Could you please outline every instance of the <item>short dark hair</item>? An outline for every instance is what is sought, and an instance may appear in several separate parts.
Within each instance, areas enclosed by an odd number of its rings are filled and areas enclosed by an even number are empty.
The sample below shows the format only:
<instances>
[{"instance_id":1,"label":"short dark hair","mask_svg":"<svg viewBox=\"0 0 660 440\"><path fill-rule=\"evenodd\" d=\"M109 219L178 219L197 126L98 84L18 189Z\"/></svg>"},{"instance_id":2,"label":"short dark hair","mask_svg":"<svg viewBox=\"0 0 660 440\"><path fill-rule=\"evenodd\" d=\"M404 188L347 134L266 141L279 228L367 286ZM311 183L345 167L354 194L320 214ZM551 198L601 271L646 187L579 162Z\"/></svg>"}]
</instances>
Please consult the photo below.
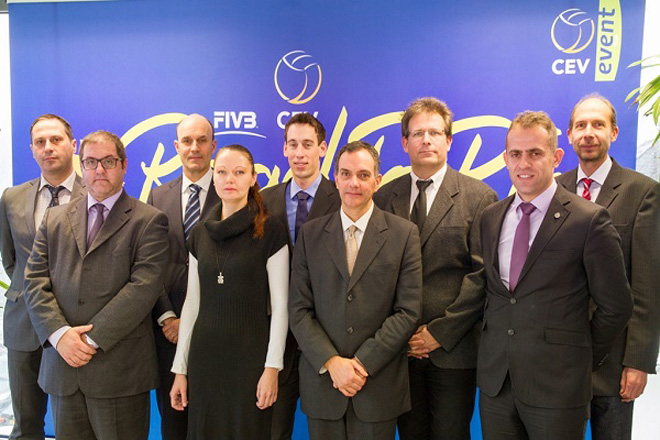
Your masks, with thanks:
<instances>
[{"instance_id":1,"label":"short dark hair","mask_svg":"<svg viewBox=\"0 0 660 440\"><path fill-rule=\"evenodd\" d=\"M596 99L602 101L610 109L611 113L611 122L612 128L617 127L617 120L616 111L613 105L608 99L596 92L587 95L580 99L577 104L573 107L569 121L568 128L571 129L574 121L574 114L577 107L585 101L589 99Z\"/></svg>"},{"instance_id":2,"label":"short dark hair","mask_svg":"<svg viewBox=\"0 0 660 440\"><path fill-rule=\"evenodd\" d=\"M380 160L378 151L374 147L368 143L363 141L354 141L343 146L338 152L335 158L334 165L334 174L337 175L338 173L338 165L340 157L345 153L352 153L361 150L366 150L372 157L374 161L374 167L375 175L380 174Z\"/></svg>"},{"instance_id":3,"label":"short dark hair","mask_svg":"<svg viewBox=\"0 0 660 440\"><path fill-rule=\"evenodd\" d=\"M540 127L548 133L548 145L553 153L558 148L558 139L557 130L555 125L546 112L540 111L531 111L527 110L516 115L509 128L506 135L506 143L508 146L508 135L515 127L526 128Z\"/></svg>"},{"instance_id":4,"label":"short dark hair","mask_svg":"<svg viewBox=\"0 0 660 440\"><path fill-rule=\"evenodd\" d=\"M58 115L52 114L43 114L35 119L32 124L30 128L30 138L32 141L33 129L37 123L46 120L56 120L62 123L66 134L71 142L74 138L73 137L72 128L68 121Z\"/></svg>"},{"instance_id":5,"label":"short dark hair","mask_svg":"<svg viewBox=\"0 0 660 440\"><path fill-rule=\"evenodd\" d=\"M320 144L325 141L326 135L326 131L324 127L320 121L312 115L308 113L298 113L288 120L285 126L284 131L284 138L286 143L288 141L287 136L289 127L294 124L302 124L311 125L314 129L317 136L318 144Z\"/></svg>"},{"instance_id":6,"label":"short dark hair","mask_svg":"<svg viewBox=\"0 0 660 440\"><path fill-rule=\"evenodd\" d=\"M424 113L439 114L443 119L445 126L445 133L448 138L452 137L453 114L445 102L433 97L424 97L416 99L410 103L403 116L401 122L401 128L402 136L407 138L410 133L408 126L410 119L419 114Z\"/></svg>"},{"instance_id":7,"label":"short dark hair","mask_svg":"<svg viewBox=\"0 0 660 440\"><path fill-rule=\"evenodd\" d=\"M114 144L116 148L117 155L122 162L127 158L124 145L118 136L113 133L103 130L99 130L89 134L82 140L80 148L79 156L82 161L84 158L84 150L86 145L91 143L110 142Z\"/></svg>"}]
</instances>

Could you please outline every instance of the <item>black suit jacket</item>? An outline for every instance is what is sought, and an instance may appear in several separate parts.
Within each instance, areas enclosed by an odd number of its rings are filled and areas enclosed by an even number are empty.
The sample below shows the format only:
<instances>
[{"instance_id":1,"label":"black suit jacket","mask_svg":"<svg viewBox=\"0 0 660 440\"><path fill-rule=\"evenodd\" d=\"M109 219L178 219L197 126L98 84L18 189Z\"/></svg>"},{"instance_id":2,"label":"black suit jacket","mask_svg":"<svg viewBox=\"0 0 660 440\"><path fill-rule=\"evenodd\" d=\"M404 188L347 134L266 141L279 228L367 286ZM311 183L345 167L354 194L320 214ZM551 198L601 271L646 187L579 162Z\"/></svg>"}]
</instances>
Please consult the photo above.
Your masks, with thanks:
<instances>
[{"instance_id":1,"label":"black suit jacket","mask_svg":"<svg viewBox=\"0 0 660 440\"><path fill-rule=\"evenodd\" d=\"M624 329L632 311L632 298L625 274L625 268L619 237L606 210L569 192L559 185L532 245L513 294L503 285L499 272L498 249L502 224L514 196L487 207L482 218L482 238L487 294L478 360L477 379L480 390L490 396L497 396L508 373L517 397L528 405L547 408L566 408L587 405L592 395L591 379L592 365L596 368L604 360L616 338ZM590 320L589 305L591 299L597 306Z\"/></svg>"},{"instance_id":2,"label":"black suit jacket","mask_svg":"<svg viewBox=\"0 0 660 440\"><path fill-rule=\"evenodd\" d=\"M497 194L486 184L473 178L463 175L448 167L444 178L427 216L421 235L424 286L421 324L428 324L428 330L442 347L430 353L430 360L439 368L476 368L478 343L481 325L479 321L483 311L483 284L480 272L484 270L481 252L481 215L486 207L497 201ZM410 211L410 197L412 181L410 173L396 179L379 189L374 196L374 201L382 209L408 219Z\"/></svg>"},{"instance_id":3,"label":"black suit jacket","mask_svg":"<svg viewBox=\"0 0 660 440\"><path fill-rule=\"evenodd\" d=\"M372 216L365 231L352 274L348 274L343 232L339 211L308 222L301 229L294 252L289 305L289 315L291 328L301 346L302 354L299 365L301 402L302 409L309 417L336 421L346 413L349 399L333 387L329 373L320 374L320 370L328 359L335 355L358 358L369 373L365 386L351 399L357 417L364 422L378 422L394 418L410 409L410 397L407 355L407 343L417 326L420 315L422 286L421 255L418 229L413 223L374 207Z\"/></svg>"},{"instance_id":4,"label":"black suit jacket","mask_svg":"<svg viewBox=\"0 0 660 440\"><path fill-rule=\"evenodd\" d=\"M161 296L155 306L153 313L155 320L167 311L173 311L179 318L186 293L187 287L188 265L188 250L186 246L184 234L181 196L182 188L182 175L177 178L152 189L148 198L147 203L157 208L167 216L169 226L168 231L169 253L168 265L165 275L166 279L165 283L168 296ZM220 200L211 181L204 205L201 210L200 221L205 220L209 212Z\"/></svg>"},{"instance_id":5,"label":"black suit jacket","mask_svg":"<svg viewBox=\"0 0 660 440\"><path fill-rule=\"evenodd\" d=\"M631 288L635 306L626 331L619 336L614 345L610 356L601 368L593 373L594 395L619 396L621 373L625 365L649 373L655 373L657 360L660 331L660 183L653 180L635 171L621 167L615 160L595 202L607 209L621 238L627 275ZM576 193L577 168L556 178L570 192Z\"/></svg>"},{"instance_id":6,"label":"black suit jacket","mask_svg":"<svg viewBox=\"0 0 660 440\"><path fill-rule=\"evenodd\" d=\"M307 221L317 218L336 211L341 207L341 201L335 184L323 176L321 180L308 215ZM286 204L287 190L289 179L287 181L263 190L262 194L266 208L286 226L287 234L287 241L289 249L289 254L292 259L293 255L293 244L290 238L288 217L286 209ZM292 370L295 359L295 353L299 346L290 330L288 333L284 358L284 368L279 375L279 381L285 382Z\"/></svg>"}]
</instances>

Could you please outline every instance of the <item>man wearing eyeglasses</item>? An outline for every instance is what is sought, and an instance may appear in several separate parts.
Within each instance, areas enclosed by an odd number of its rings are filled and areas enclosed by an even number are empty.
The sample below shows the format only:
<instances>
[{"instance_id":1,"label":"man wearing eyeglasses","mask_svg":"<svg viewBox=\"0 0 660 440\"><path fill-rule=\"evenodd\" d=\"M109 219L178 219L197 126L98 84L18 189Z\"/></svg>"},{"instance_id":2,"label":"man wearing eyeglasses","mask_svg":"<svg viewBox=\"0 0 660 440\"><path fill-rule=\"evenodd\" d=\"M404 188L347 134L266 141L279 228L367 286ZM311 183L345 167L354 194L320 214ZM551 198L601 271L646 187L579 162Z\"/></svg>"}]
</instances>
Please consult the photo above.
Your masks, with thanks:
<instances>
[{"instance_id":1,"label":"man wearing eyeglasses","mask_svg":"<svg viewBox=\"0 0 660 440\"><path fill-rule=\"evenodd\" d=\"M156 392L161 419L161 434L163 440L185 440L187 433L187 408L180 412L172 408L169 395L175 376L171 371L178 339L179 318L187 290L188 266L188 251L186 245L186 236L199 220L204 220L210 211L220 200L213 185L213 173L210 167L211 161L216 148L212 123L199 114L191 114L180 121L176 129L177 138L174 145L182 165L182 175L171 181L152 189L147 202L165 213L168 218L169 259L166 274L166 294L160 297L152 313L156 322L155 329L155 336L159 362L160 385Z\"/></svg>"},{"instance_id":2,"label":"man wearing eyeglasses","mask_svg":"<svg viewBox=\"0 0 660 440\"><path fill-rule=\"evenodd\" d=\"M147 439L149 428L149 391L158 385L157 360L150 312L164 289L163 273L167 260L167 218L163 213L127 195L122 186L127 167L125 149L120 139L112 133L100 131L89 134L82 142L80 156L88 196L66 206L48 210L38 231L26 270L26 291L29 314L44 350L43 366L39 375L39 385L51 396L57 439Z\"/></svg>"},{"instance_id":3,"label":"man wearing eyeglasses","mask_svg":"<svg viewBox=\"0 0 660 440\"><path fill-rule=\"evenodd\" d=\"M478 280L478 275L483 269L480 238L480 220L484 208L497 201L497 194L483 182L459 173L447 165L447 154L452 144L452 113L445 103L435 98L426 97L413 101L403 115L401 126L403 148L410 158L411 172L383 186L374 196L374 201L382 209L412 221L419 226L422 249L423 281L422 318L417 331L409 341L409 368L412 410L399 417L398 426L401 439L469 439L476 388L476 367L479 332L478 322L482 309L483 286Z\"/></svg>"},{"instance_id":4,"label":"man wearing eyeglasses","mask_svg":"<svg viewBox=\"0 0 660 440\"><path fill-rule=\"evenodd\" d=\"M29 318L24 295L24 274L26 263L32 249L36 230L40 225L47 208L67 203L71 200L85 196L86 192L82 185L82 180L74 173L72 158L77 146L70 125L65 119L53 114L45 114L37 118L30 127L31 151L41 171L41 176L5 191L0 202L0 249L5 270L12 281L6 293L7 301L5 305L3 331L8 354L8 374L15 422L10 435L10 439L44 439L44 420L47 404L47 395L39 386L37 381L42 354L42 348Z\"/></svg>"}]
</instances>

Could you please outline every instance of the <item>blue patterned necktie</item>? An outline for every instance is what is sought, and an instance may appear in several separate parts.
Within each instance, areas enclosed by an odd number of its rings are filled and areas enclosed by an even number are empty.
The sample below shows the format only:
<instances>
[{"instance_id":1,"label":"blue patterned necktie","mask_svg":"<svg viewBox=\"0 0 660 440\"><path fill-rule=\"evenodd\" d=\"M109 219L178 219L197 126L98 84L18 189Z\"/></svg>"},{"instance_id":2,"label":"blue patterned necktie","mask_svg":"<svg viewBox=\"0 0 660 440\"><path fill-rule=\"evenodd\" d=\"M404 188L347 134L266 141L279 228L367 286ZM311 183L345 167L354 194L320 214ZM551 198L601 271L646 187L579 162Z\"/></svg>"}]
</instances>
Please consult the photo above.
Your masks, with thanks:
<instances>
[{"instance_id":1,"label":"blue patterned necktie","mask_svg":"<svg viewBox=\"0 0 660 440\"><path fill-rule=\"evenodd\" d=\"M192 228L196 225L200 217L201 208L200 207L199 193L201 188L195 184L190 184L189 189L190 193L186 208L184 220L184 234L186 241Z\"/></svg>"},{"instance_id":2,"label":"blue patterned necktie","mask_svg":"<svg viewBox=\"0 0 660 440\"><path fill-rule=\"evenodd\" d=\"M294 240L297 239L299 230L302 225L306 222L309 212L308 213L307 200L309 199L310 195L305 192L301 190L296 194L297 200L297 206L295 222Z\"/></svg>"}]
</instances>

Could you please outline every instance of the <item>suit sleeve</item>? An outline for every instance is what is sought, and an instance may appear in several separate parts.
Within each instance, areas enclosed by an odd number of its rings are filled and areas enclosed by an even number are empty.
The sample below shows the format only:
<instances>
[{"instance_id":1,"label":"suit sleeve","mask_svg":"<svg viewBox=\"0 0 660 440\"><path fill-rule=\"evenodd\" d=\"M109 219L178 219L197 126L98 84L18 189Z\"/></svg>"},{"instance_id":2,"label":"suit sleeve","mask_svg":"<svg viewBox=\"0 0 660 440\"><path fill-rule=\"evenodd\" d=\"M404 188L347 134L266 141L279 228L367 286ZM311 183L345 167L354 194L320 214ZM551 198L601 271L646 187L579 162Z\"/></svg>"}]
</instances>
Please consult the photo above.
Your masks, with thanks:
<instances>
[{"instance_id":1,"label":"suit sleeve","mask_svg":"<svg viewBox=\"0 0 660 440\"><path fill-rule=\"evenodd\" d=\"M166 287L158 298L153 310L153 318L155 322L161 316L165 313L170 311L174 314L174 308L168 294L168 288L171 286L166 286ZM153 187L150 192L147 200L147 204L154 206L153 193Z\"/></svg>"},{"instance_id":2,"label":"suit sleeve","mask_svg":"<svg viewBox=\"0 0 660 440\"><path fill-rule=\"evenodd\" d=\"M305 225L300 230L300 236L296 243L292 265L289 299L289 320L291 329L302 351L316 371L321 371L328 359L340 354L316 317L313 292L307 259Z\"/></svg>"},{"instance_id":3,"label":"suit sleeve","mask_svg":"<svg viewBox=\"0 0 660 440\"><path fill-rule=\"evenodd\" d=\"M591 320L591 328L594 369L598 368L606 358L615 339L625 328L631 315L633 306L631 293L626 276L625 265L619 237L606 210L602 207L594 215L591 220L584 247L583 262L587 276L590 294L596 307Z\"/></svg>"},{"instance_id":4,"label":"suit sleeve","mask_svg":"<svg viewBox=\"0 0 660 440\"><path fill-rule=\"evenodd\" d=\"M13 275L13 271L15 263L15 251L13 239L11 232L11 229L7 215L6 196L6 189L0 200L0 253L5 271L9 278L11 279Z\"/></svg>"},{"instance_id":5,"label":"suit sleeve","mask_svg":"<svg viewBox=\"0 0 660 440\"><path fill-rule=\"evenodd\" d=\"M659 347L660 329L660 184L655 183L649 190L639 206L632 231L631 252L631 277L630 281L634 304L633 313L628 325L627 342L623 361L623 365L653 374L656 370Z\"/></svg>"},{"instance_id":6,"label":"suit sleeve","mask_svg":"<svg viewBox=\"0 0 660 440\"><path fill-rule=\"evenodd\" d=\"M411 223L402 258L398 276L393 312L376 332L373 337L366 340L356 351L355 356L365 367L370 375L375 375L398 354L404 350L408 341L416 329L421 316L422 276L421 245L417 227Z\"/></svg>"},{"instance_id":7,"label":"suit sleeve","mask_svg":"<svg viewBox=\"0 0 660 440\"><path fill-rule=\"evenodd\" d=\"M444 315L435 319L428 323L428 330L445 351L450 352L474 326L477 321L482 317L485 299L485 278L482 273L484 271L481 238L481 221L484 209L491 204L497 202L497 194L490 189L483 196L477 207L467 239L469 245L473 271L464 276L459 293L454 302L447 307Z\"/></svg>"},{"instance_id":8,"label":"suit sleeve","mask_svg":"<svg viewBox=\"0 0 660 440\"><path fill-rule=\"evenodd\" d=\"M30 257L28 259L25 272L26 294L26 301L28 308L28 313L42 345L48 346L48 337L57 330L69 324L60 308L53 292L50 278L49 263L48 235L49 215L50 211L46 210L43 220L37 232Z\"/></svg>"},{"instance_id":9,"label":"suit sleeve","mask_svg":"<svg viewBox=\"0 0 660 440\"><path fill-rule=\"evenodd\" d=\"M167 217L162 213L158 213L145 222L135 246L136 251L135 258L132 264L130 278L124 286L89 322L95 326L88 334L104 351L110 350L139 324L152 309L155 302L164 289L163 276L168 256L167 225Z\"/></svg>"}]
</instances>

